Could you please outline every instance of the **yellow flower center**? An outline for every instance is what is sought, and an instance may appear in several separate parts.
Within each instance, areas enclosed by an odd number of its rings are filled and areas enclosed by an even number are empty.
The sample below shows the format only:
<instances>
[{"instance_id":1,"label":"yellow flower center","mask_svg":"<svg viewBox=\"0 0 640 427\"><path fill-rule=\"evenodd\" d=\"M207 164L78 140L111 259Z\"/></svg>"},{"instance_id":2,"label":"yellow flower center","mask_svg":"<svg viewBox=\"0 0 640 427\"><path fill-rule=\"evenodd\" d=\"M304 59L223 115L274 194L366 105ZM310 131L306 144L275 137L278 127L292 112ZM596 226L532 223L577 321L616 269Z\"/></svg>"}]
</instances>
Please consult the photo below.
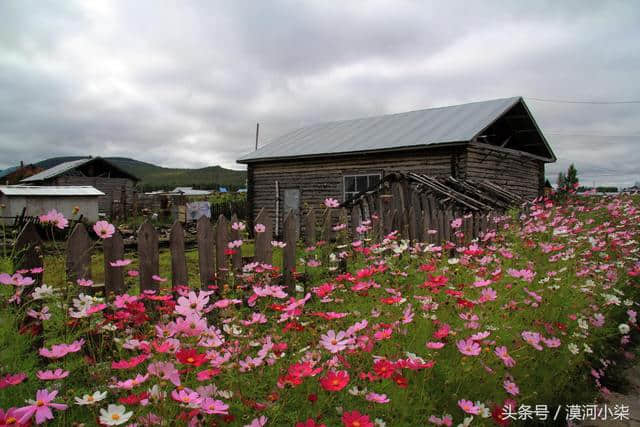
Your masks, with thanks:
<instances>
[{"instance_id":1,"label":"yellow flower center","mask_svg":"<svg viewBox=\"0 0 640 427\"><path fill-rule=\"evenodd\" d=\"M187 362L192 363L196 360L192 357L188 357L190 358L187 358Z\"/></svg>"},{"instance_id":2,"label":"yellow flower center","mask_svg":"<svg viewBox=\"0 0 640 427\"><path fill-rule=\"evenodd\" d=\"M114 420L118 420L120 419L120 415L116 413L115 413L111 415L111 418Z\"/></svg>"},{"instance_id":3,"label":"yellow flower center","mask_svg":"<svg viewBox=\"0 0 640 427\"><path fill-rule=\"evenodd\" d=\"M360 427L361 425L359 421L354 421L352 424L353 427Z\"/></svg>"},{"instance_id":4,"label":"yellow flower center","mask_svg":"<svg viewBox=\"0 0 640 427\"><path fill-rule=\"evenodd\" d=\"M45 404L42 400L38 400L36 403L37 406L40 407L44 406Z\"/></svg>"},{"instance_id":5,"label":"yellow flower center","mask_svg":"<svg viewBox=\"0 0 640 427\"><path fill-rule=\"evenodd\" d=\"M339 380L337 379L333 379L332 382L333 385L337 385L339 384Z\"/></svg>"},{"instance_id":6,"label":"yellow flower center","mask_svg":"<svg viewBox=\"0 0 640 427\"><path fill-rule=\"evenodd\" d=\"M13 424L17 423L17 419L13 417L8 417L5 421L6 424Z\"/></svg>"},{"instance_id":7,"label":"yellow flower center","mask_svg":"<svg viewBox=\"0 0 640 427\"><path fill-rule=\"evenodd\" d=\"M86 399L86 400L91 402L94 401L94 397L92 396L88 396Z\"/></svg>"}]
</instances>

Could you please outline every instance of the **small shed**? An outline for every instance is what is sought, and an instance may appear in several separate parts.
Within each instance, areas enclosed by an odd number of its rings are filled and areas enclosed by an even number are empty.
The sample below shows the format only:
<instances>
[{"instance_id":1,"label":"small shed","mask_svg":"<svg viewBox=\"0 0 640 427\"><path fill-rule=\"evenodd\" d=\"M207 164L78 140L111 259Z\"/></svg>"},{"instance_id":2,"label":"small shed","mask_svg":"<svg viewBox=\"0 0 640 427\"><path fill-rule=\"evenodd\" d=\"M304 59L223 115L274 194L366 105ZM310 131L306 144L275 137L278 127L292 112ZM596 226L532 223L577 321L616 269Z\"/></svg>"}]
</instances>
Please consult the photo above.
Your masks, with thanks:
<instances>
[{"instance_id":1,"label":"small shed","mask_svg":"<svg viewBox=\"0 0 640 427\"><path fill-rule=\"evenodd\" d=\"M132 208L134 195L134 188L139 179L135 176L119 167L113 163L101 157L91 157L62 163L22 180L21 184L33 184L45 186L92 186L104 193L99 199L99 211L110 215L114 214L113 210L116 203L121 208L128 210Z\"/></svg>"},{"instance_id":2,"label":"small shed","mask_svg":"<svg viewBox=\"0 0 640 427\"><path fill-rule=\"evenodd\" d=\"M16 184L21 181L21 180L40 172L43 171L43 168L30 164L25 165L22 161L19 165L11 167L4 170L0 171L0 185L11 185Z\"/></svg>"},{"instance_id":3,"label":"small shed","mask_svg":"<svg viewBox=\"0 0 640 427\"><path fill-rule=\"evenodd\" d=\"M104 193L91 186L35 186L13 185L11 186L0 186L0 219L3 224L13 224L16 217L23 215L30 217L34 217L44 214L53 209L64 214L68 218L77 218L81 216L90 222L98 221L98 208L99 198L104 196ZM78 212L74 215L74 208L78 208Z\"/></svg>"}]
</instances>

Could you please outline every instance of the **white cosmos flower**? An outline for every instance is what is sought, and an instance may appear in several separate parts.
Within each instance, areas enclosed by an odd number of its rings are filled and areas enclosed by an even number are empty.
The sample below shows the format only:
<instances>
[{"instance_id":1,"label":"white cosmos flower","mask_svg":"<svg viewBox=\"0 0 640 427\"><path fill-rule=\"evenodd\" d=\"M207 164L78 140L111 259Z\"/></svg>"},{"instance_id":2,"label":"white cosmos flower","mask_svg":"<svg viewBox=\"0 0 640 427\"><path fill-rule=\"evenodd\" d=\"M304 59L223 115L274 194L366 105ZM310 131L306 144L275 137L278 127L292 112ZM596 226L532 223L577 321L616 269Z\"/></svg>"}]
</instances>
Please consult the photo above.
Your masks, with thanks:
<instances>
[{"instance_id":1,"label":"white cosmos flower","mask_svg":"<svg viewBox=\"0 0 640 427\"><path fill-rule=\"evenodd\" d=\"M106 398L107 394L106 390L105 392L103 392L97 391L90 395L86 394L81 397L83 398L75 397L76 404L79 405L91 405Z\"/></svg>"},{"instance_id":2,"label":"white cosmos flower","mask_svg":"<svg viewBox=\"0 0 640 427\"><path fill-rule=\"evenodd\" d=\"M107 409L101 409L99 414L101 414L99 419L102 424L111 426L112 425L120 425L126 423L130 419L134 412L125 412L126 410L125 406L119 405L110 404Z\"/></svg>"},{"instance_id":3,"label":"white cosmos flower","mask_svg":"<svg viewBox=\"0 0 640 427\"><path fill-rule=\"evenodd\" d=\"M569 343L568 346L569 351L573 354L575 355L579 353L579 349L577 345L573 343Z\"/></svg>"},{"instance_id":4,"label":"white cosmos flower","mask_svg":"<svg viewBox=\"0 0 640 427\"><path fill-rule=\"evenodd\" d=\"M618 327L619 330L621 334L625 335L625 334L629 333L630 329L629 325L624 323L621 323Z\"/></svg>"}]
</instances>

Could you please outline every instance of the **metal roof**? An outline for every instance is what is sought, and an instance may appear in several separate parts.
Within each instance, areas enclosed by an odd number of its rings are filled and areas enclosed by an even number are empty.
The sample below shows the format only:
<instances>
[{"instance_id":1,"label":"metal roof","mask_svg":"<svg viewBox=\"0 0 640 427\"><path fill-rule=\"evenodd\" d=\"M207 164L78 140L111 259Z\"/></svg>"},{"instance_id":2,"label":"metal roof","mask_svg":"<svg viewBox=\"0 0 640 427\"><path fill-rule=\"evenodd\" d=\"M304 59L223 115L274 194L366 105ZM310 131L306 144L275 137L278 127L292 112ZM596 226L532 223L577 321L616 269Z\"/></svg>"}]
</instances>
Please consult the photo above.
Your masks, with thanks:
<instances>
[{"instance_id":1,"label":"metal roof","mask_svg":"<svg viewBox=\"0 0 640 427\"><path fill-rule=\"evenodd\" d=\"M19 166L13 166L1 171L0 172L0 179L5 177L18 170L19 168Z\"/></svg>"},{"instance_id":2,"label":"metal roof","mask_svg":"<svg viewBox=\"0 0 640 427\"><path fill-rule=\"evenodd\" d=\"M117 166L108 160L101 157L89 157L85 158L61 163L57 165L22 180L19 182L36 182L45 181L65 173L73 169L93 161L99 160L108 164L113 168L137 181L139 180L137 177Z\"/></svg>"},{"instance_id":3,"label":"metal roof","mask_svg":"<svg viewBox=\"0 0 640 427\"><path fill-rule=\"evenodd\" d=\"M520 96L500 99L373 117L317 124L299 129L284 135L257 150L238 159L239 164L263 160L294 157L306 157L398 149L457 142L467 142L471 140L522 99Z\"/></svg>"},{"instance_id":4,"label":"metal roof","mask_svg":"<svg viewBox=\"0 0 640 427\"><path fill-rule=\"evenodd\" d=\"M171 193L181 194L186 196L190 196L209 195L213 192L209 190L200 190L194 189L191 187L176 187Z\"/></svg>"},{"instance_id":5,"label":"metal roof","mask_svg":"<svg viewBox=\"0 0 640 427\"><path fill-rule=\"evenodd\" d=\"M0 186L0 193L1 193L7 196L58 196L62 197L73 196L102 196L105 194L92 186L38 186L16 185L12 185L10 186Z\"/></svg>"}]
</instances>

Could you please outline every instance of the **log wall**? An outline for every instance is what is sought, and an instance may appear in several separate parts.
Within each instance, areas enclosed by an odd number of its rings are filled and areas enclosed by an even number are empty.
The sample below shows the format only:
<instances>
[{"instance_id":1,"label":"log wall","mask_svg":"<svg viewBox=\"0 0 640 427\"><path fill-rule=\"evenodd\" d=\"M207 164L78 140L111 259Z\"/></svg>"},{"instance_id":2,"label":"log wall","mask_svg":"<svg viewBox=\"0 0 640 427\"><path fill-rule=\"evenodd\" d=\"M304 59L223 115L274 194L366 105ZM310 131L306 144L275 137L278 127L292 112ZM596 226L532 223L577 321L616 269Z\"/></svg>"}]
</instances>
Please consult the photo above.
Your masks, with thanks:
<instances>
[{"instance_id":1,"label":"log wall","mask_svg":"<svg viewBox=\"0 0 640 427\"><path fill-rule=\"evenodd\" d=\"M482 143L470 143L466 151L466 179L475 180L487 179L498 185L531 201L542 193L544 182L544 163L524 153L502 150Z\"/></svg>"},{"instance_id":2,"label":"log wall","mask_svg":"<svg viewBox=\"0 0 640 427\"><path fill-rule=\"evenodd\" d=\"M125 201L125 205L128 213L132 208L134 187L134 181L127 178L84 177L82 176L61 176L54 179L49 185L65 185L88 186L92 186L106 194L99 197L98 206L99 211L108 215L112 215L113 200L121 200L124 189Z\"/></svg>"}]
</instances>

